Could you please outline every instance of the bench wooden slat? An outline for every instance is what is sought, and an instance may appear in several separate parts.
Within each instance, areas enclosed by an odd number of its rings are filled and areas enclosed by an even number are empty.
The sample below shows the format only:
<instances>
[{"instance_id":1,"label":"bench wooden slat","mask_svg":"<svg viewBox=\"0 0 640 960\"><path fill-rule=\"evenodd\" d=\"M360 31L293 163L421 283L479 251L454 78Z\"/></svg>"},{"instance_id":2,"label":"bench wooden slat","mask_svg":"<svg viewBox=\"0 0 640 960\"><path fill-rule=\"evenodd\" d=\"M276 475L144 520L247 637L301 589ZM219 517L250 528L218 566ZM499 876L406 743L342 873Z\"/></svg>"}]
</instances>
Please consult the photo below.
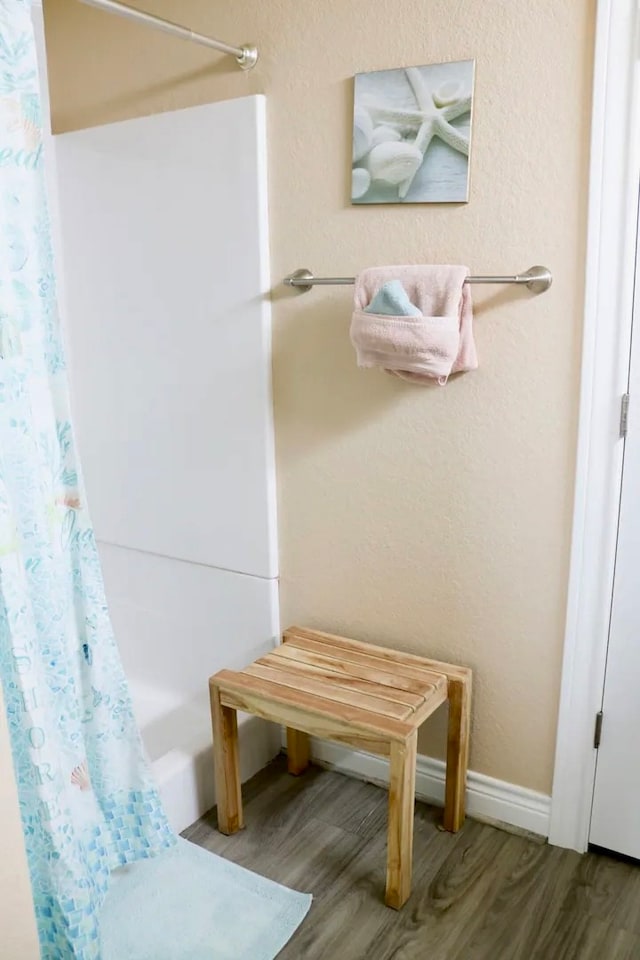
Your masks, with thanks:
<instances>
[{"instance_id":1,"label":"bench wooden slat","mask_svg":"<svg viewBox=\"0 0 640 960\"><path fill-rule=\"evenodd\" d=\"M279 705L280 722L295 727L296 723L285 715L283 708L291 707L292 718L298 713L302 721L304 714L320 719L324 728L343 734L346 740L350 734L358 731L391 740L404 742L414 728L414 724L399 719L383 716L361 708L340 703L241 672L223 670L212 677L209 682L221 690L221 702L225 703L225 691L240 695L248 705L253 698L262 702L262 715L278 720L267 711L269 702ZM332 733L316 734L331 739ZM316 733L315 728L307 732Z\"/></svg>"},{"instance_id":2,"label":"bench wooden slat","mask_svg":"<svg viewBox=\"0 0 640 960\"><path fill-rule=\"evenodd\" d=\"M287 728L287 732L293 731L297 747L308 735L348 745L356 749L386 757L390 755L392 744L399 742L384 734L363 731L356 727L338 723L330 718L311 713L287 703L280 704L259 695L229 690L220 692L221 701L225 707L254 715Z\"/></svg>"},{"instance_id":3,"label":"bench wooden slat","mask_svg":"<svg viewBox=\"0 0 640 960\"><path fill-rule=\"evenodd\" d=\"M403 720L407 718L413 711L411 707L359 691L343 683L335 683L329 676L324 679L312 678L296 668L295 662L281 658L277 667L259 660L245 668L242 672L289 687L320 696L335 703L364 708L374 713Z\"/></svg>"},{"instance_id":4,"label":"bench wooden slat","mask_svg":"<svg viewBox=\"0 0 640 960\"><path fill-rule=\"evenodd\" d=\"M287 642L260 660L272 664L279 664L282 660L295 662L298 670L306 672L311 675L326 676L332 681L358 685L357 689L416 708L423 704L425 697L425 684L402 677L396 677L386 672L345 661L341 661L303 650Z\"/></svg>"},{"instance_id":5,"label":"bench wooden slat","mask_svg":"<svg viewBox=\"0 0 640 960\"><path fill-rule=\"evenodd\" d=\"M370 654L346 647L344 649L317 639L311 635L304 636L287 631L284 638L286 644L313 652L338 660L347 661L374 669L382 665L385 661ZM417 680L422 683L424 696L428 697L433 689L446 688L447 678L443 672L438 673L415 665L408 666L400 663L393 663L393 675L399 675Z\"/></svg>"},{"instance_id":6,"label":"bench wooden slat","mask_svg":"<svg viewBox=\"0 0 640 960\"><path fill-rule=\"evenodd\" d=\"M466 680L471 676L471 669L425 658L420 656L324 632L296 626L291 626L284 633L285 642L294 637L316 640L330 646L338 647L343 651L349 650L367 655L373 658L391 663L431 671L437 674L443 674L450 678Z\"/></svg>"}]
</instances>

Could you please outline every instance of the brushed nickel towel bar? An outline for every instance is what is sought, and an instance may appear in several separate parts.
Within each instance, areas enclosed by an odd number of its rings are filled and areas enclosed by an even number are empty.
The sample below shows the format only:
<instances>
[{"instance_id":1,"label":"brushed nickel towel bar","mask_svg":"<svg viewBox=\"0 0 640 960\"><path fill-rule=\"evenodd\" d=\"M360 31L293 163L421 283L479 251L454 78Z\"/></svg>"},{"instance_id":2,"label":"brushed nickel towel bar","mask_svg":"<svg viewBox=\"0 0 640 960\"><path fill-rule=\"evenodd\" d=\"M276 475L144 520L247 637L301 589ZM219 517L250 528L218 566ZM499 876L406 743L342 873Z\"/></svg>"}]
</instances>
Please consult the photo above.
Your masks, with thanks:
<instances>
[{"instance_id":1,"label":"brushed nickel towel bar","mask_svg":"<svg viewBox=\"0 0 640 960\"><path fill-rule=\"evenodd\" d=\"M528 290L535 294L545 292L552 284L552 275L549 269L543 266L535 265L520 274L501 276L467 276L465 283L504 284L516 284L526 286ZM315 277L310 270L303 268L297 270L284 279L284 284L304 292L311 290L314 285L354 285L355 277Z\"/></svg>"},{"instance_id":2,"label":"brushed nickel towel bar","mask_svg":"<svg viewBox=\"0 0 640 960\"><path fill-rule=\"evenodd\" d=\"M233 56L244 71L250 69L257 63L258 53L256 46L248 45L236 47L202 34L197 33L189 28L130 6L117 0L79 0L86 4L108 12L114 13L136 22L142 23L178 37L200 44Z\"/></svg>"}]
</instances>

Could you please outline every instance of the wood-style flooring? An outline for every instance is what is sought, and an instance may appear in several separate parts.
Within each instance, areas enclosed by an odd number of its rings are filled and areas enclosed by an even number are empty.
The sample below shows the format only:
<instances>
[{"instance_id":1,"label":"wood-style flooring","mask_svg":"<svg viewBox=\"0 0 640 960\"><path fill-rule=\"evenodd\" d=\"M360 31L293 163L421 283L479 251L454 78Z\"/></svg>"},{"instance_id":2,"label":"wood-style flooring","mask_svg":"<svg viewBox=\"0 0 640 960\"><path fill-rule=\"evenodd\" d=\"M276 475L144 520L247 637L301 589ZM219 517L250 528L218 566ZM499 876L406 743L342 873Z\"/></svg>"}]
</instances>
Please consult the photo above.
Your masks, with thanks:
<instances>
[{"instance_id":1,"label":"wood-style flooring","mask_svg":"<svg viewBox=\"0 0 640 960\"><path fill-rule=\"evenodd\" d=\"M456 836L439 830L441 810L416 802L412 896L399 913L384 906L387 791L316 767L298 778L288 776L284 759L278 758L244 786L246 830L228 838L217 832L215 810L186 830L183 836L230 860L295 889L314 894L310 914L280 955L279 960L494 960L640 960L640 866L593 854L583 856L470 820Z\"/></svg>"}]
</instances>

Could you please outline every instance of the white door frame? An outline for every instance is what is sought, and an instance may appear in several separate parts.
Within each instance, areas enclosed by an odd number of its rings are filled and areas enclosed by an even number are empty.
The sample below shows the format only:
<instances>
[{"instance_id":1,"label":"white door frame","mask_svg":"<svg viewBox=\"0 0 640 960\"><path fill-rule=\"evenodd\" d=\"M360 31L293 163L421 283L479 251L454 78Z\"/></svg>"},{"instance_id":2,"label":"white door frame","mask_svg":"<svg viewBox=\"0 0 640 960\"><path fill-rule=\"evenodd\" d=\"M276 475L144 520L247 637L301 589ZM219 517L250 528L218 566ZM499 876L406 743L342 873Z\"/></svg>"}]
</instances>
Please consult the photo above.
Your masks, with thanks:
<instances>
[{"instance_id":1,"label":"white door frame","mask_svg":"<svg viewBox=\"0 0 640 960\"><path fill-rule=\"evenodd\" d=\"M640 76L639 43L640 13L637 0L598 0L590 167L584 329L576 482L566 628L549 842L583 852L587 850L596 756L593 741L595 717L602 703L614 568L624 443L620 436L621 397L627 391L634 287L640 158L639 113ZM631 416L635 415L640 396L631 398Z\"/></svg>"}]
</instances>

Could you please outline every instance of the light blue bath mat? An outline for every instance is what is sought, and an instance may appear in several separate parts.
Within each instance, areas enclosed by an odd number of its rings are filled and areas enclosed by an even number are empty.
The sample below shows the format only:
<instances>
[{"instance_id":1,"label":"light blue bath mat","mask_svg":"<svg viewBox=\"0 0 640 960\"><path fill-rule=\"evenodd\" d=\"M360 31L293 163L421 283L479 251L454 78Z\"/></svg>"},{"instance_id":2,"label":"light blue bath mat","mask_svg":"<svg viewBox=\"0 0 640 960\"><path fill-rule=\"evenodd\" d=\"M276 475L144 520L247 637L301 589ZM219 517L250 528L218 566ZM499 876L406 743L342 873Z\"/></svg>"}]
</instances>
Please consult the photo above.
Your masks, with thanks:
<instances>
[{"instance_id":1,"label":"light blue bath mat","mask_svg":"<svg viewBox=\"0 0 640 960\"><path fill-rule=\"evenodd\" d=\"M311 897L294 891L254 874L180 838L176 847L152 859L141 861L114 872L102 913L102 960L273 960L301 923L310 907Z\"/></svg>"}]
</instances>

